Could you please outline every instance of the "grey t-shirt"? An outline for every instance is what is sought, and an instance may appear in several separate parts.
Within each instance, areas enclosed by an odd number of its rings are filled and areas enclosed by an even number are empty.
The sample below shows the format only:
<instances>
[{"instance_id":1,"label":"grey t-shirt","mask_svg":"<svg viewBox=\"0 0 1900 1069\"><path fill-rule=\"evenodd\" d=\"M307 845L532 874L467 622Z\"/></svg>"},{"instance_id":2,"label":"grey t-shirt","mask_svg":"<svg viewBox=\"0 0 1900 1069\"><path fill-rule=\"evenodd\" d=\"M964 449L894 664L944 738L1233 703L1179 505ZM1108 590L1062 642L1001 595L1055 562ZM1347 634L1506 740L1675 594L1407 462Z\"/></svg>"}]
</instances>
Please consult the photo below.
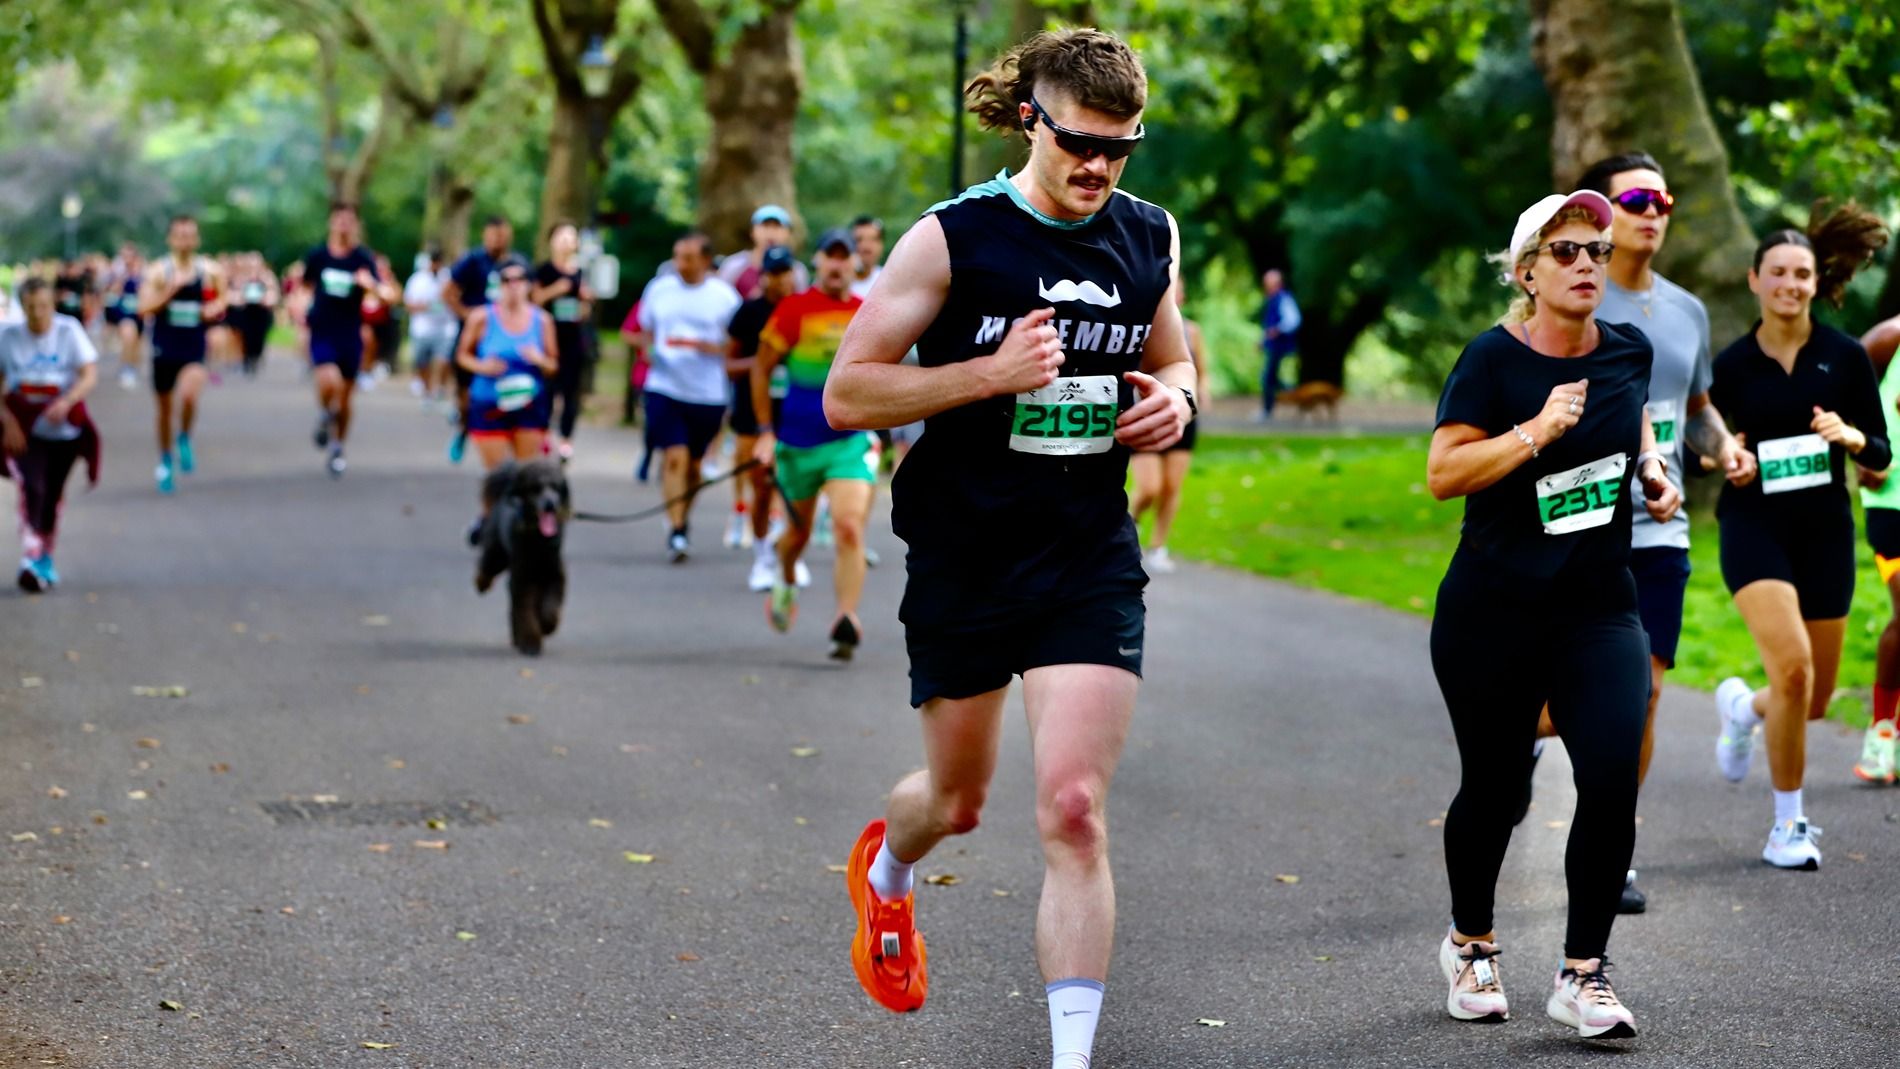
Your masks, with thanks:
<instances>
[{"instance_id":1,"label":"grey t-shirt","mask_svg":"<svg viewBox=\"0 0 1900 1069\"><path fill-rule=\"evenodd\" d=\"M1708 391L1713 378L1709 322L1705 306L1695 295L1654 273L1652 288L1646 292L1627 291L1608 279L1597 318L1610 323L1635 325L1648 336L1655 350L1647 410L1656 433L1658 450L1667 458L1669 479L1681 488L1685 464L1682 436L1689 398ZM1642 507L1634 508L1632 544L1635 548L1669 547L1688 549L1689 527L1686 509L1681 511L1667 524L1657 524ZM1641 494L1640 485L1632 481L1632 494Z\"/></svg>"}]
</instances>

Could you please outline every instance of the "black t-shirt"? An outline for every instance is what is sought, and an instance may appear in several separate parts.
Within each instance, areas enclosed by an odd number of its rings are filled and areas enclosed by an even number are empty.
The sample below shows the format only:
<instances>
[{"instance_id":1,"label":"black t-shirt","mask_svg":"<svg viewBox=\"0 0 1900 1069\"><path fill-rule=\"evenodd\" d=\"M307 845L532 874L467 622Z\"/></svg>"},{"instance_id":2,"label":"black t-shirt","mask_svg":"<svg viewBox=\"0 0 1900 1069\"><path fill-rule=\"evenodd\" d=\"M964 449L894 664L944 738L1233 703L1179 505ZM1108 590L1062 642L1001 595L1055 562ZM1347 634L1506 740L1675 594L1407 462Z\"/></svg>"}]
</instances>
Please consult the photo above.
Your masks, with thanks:
<instances>
[{"instance_id":1,"label":"black t-shirt","mask_svg":"<svg viewBox=\"0 0 1900 1069\"><path fill-rule=\"evenodd\" d=\"M907 542L909 582L900 616L908 625L946 628L981 626L1032 611L1043 612L1117 586L1139 588L1146 580L1124 490L1129 450L1113 441L1116 418L1134 399L1122 374L1140 368L1147 337L1171 279L1170 224L1161 208L1117 191L1097 214L1079 224L1063 224L1035 212L1003 174L931 209L944 230L952 282L941 312L916 343L920 365L935 368L995 352L1014 321L1036 309L1053 307L1066 358L1056 382L1032 394L985 399L928 417L926 431L900 468L893 489L894 529Z\"/></svg>"},{"instance_id":2,"label":"black t-shirt","mask_svg":"<svg viewBox=\"0 0 1900 1069\"><path fill-rule=\"evenodd\" d=\"M734 313L727 328L728 337L737 344L739 356L744 359L756 356L759 347L761 334L777 303L760 297L745 301Z\"/></svg>"},{"instance_id":3,"label":"black t-shirt","mask_svg":"<svg viewBox=\"0 0 1900 1069\"><path fill-rule=\"evenodd\" d=\"M1654 350L1639 328L1598 321L1602 339L1594 351L1582 357L1558 358L1539 354L1525 343L1515 328L1495 327L1478 336L1465 349L1443 387L1436 422L1469 424L1494 437L1538 417L1554 387L1588 378L1585 408L1577 425L1494 485L1467 495L1459 554L1482 560L1489 570L1513 579L1536 582L1627 567L1630 549L1631 483L1641 445L1641 425Z\"/></svg>"},{"instance_id":4,"label":"black t-shirt","mask_svg":"<svg viewBox=\"0 0 1900 1069\"><path fill-rule=\"evenodd\" d=\"M458 287L460 303L465 307L471 309L490 303L499 295L500 280L496 264L510 253L505 253L500 257L491 256L486 249L478 247L463 256L451 269L450 278Z\"/></svg>"},{"instance_id":5,"label":"black t-shirt","mask_svg":"<svg viewBox=\"0 0 1900 1069\"><path fill-rule=\"evenodd\" d=\"M1711 401L1758 456L1761 475L1747 486L1724 485L1717 512L1725 516L1735 510L1762 510L1785 515L1824 508L1829 516L1851 509L1845 472L1849 459L1844 446L1821 443L1811 430L1815 407L1834 412L1867 436L1867 446L1852 461L1880 471L1893 460L1878 388L1870 360L1857 340L1838 330L1815 321L1808 343L1797 353L1791 373L1763 351L1755 335L1760 323L1724 350L1714 361Z\"/></svg>"},{"instance_id":6,"label":"black t-shirt","mask_svg":"<svg viewBox=\"0 0 1900 1069\"><path fill-rule=\"evenodd\" d=\"M314 295L307 318L311 333L326 337L349 336L360 330L363 322L362 305L366 291L357 283L355 276L359 269L376 276L378 268L373 252L359 245L340 256L332 253L326 244L317 246L304 259L304 279L313 289Z\"/></svg>"}]
</instances>

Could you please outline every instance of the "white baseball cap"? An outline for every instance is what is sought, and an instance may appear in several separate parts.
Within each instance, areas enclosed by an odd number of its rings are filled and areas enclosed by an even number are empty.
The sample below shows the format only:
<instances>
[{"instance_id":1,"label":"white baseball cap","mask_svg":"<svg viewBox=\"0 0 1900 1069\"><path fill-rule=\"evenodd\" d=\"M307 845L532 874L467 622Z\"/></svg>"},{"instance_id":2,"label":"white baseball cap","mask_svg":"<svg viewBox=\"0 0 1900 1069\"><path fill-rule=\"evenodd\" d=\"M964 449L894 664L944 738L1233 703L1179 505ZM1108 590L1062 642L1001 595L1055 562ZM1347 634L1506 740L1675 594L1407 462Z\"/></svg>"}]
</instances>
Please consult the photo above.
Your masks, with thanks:
<instances>
[{"instance_id":1,"label":"white baseball cap","mask_svg":"<svg viewBox=\"0 0 1900 1069\"><path fill-rule=\"evenodd\" d=\"M1612 223L1612 205L1606 196L1593 190L1580 190L1567 194L1552 194L1541 199L1521 213L1517 221L1508 251L1507 274L1513 272L1522 253L1537 237L1544 227L1566 207L1577 205L1587 208L1594 216L1599 229L1609 229Z\"/></svg>"}]
</instances>

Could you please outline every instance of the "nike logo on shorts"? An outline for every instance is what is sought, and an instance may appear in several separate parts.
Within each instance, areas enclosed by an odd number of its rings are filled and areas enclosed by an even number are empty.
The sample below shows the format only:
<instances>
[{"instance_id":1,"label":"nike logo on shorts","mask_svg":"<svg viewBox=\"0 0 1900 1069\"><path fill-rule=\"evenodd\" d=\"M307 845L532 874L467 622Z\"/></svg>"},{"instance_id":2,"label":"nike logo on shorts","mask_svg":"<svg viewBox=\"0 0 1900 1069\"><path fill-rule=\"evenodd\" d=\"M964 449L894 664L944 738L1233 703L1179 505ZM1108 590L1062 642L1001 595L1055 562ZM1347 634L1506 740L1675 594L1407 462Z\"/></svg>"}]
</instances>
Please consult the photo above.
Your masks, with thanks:
<instances>
[{"instance_id":1,"label":"nike logo on shorts","mask_svg":"<svg viewBox=\"0 0 1900 1069\"><path fill-rule=\"evenodd\" d=\"M1139 655L1142 651L1139 647L1131 649L1118 647L1117 650L1118 654L1125 657L1130 657Z\"/></svg>"},{"instance_id":2,"label":"nike logo on shorts","mask_svg":"<svg viewBox=\"0 0 1900 1069\"><path fill-rule=\"evenodd\" d=\"M1075 1011L1062 1011L1062 1016L1065 1017L1080 1014L1088 1013L1091 1011L1085 1010L1079 1010Z\"/></svg>"}]
</instances>

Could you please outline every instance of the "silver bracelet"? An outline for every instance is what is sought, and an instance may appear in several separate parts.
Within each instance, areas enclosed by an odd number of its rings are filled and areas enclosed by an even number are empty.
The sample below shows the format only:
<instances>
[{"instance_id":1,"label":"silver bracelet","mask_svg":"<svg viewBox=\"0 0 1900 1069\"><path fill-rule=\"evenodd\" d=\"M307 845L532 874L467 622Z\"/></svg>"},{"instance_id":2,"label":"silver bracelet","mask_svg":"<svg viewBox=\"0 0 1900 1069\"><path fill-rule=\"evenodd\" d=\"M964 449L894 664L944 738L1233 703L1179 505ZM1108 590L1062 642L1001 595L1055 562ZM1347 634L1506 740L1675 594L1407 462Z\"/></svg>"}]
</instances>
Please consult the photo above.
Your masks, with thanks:
<instances>
[{"instance_id":1,"label":"silver bracelet","mask_svg":"<svg viewBox=\"0 0 1900 1069\"><path fill-rule=\"evenodd\" d=\"M1540 452L1532 437L1517 424L1513 424L1511 430L1519 437L1522 442L1530 448L1533 458L1539 457Z\"/></svg>"}]
</instances>

